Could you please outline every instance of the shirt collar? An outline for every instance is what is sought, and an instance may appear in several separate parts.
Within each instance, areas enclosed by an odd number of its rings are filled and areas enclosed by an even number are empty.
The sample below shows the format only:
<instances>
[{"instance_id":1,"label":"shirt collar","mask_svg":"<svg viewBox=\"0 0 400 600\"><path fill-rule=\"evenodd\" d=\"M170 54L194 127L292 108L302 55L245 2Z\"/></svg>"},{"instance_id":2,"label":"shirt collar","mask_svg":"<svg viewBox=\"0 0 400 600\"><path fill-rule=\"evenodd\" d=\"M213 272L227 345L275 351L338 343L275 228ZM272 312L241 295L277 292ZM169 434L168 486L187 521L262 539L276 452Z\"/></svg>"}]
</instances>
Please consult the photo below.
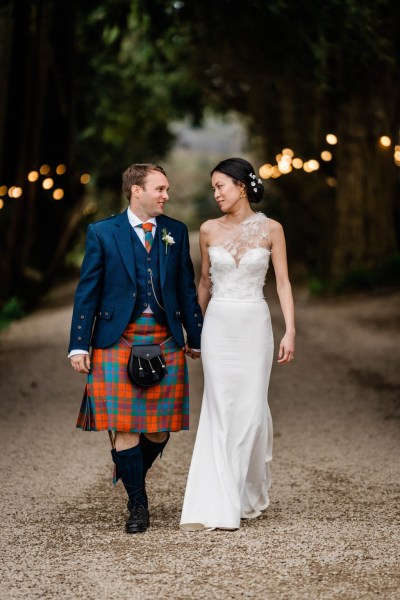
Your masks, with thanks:
<instances>
[{"instance_id":1,"label":"shirt collar","mask_svg":"<svg viewBox=\"0 0 400 600\"><path fill-rule=\"evenodd\" d=\"M132 227L136 227L142 224L144 222L136 216L128 206L128 208L127 213L129 222ZM146 222L152 223L156 228L157 224L156 219L157 218L153 217L149 219Z\"/></svg>"}]
</instances>

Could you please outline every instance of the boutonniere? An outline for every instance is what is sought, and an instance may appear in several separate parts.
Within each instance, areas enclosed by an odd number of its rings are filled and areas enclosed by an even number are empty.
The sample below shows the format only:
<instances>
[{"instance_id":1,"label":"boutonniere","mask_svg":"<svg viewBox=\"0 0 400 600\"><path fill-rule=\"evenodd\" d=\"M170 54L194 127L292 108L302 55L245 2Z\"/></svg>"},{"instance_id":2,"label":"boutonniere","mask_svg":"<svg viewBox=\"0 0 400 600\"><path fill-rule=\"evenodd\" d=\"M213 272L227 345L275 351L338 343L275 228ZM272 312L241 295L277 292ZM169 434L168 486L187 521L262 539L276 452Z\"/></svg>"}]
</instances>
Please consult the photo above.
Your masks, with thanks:
<instances>
[{"instance_id":1,"label":"boutonniere","mask_svg":"<svg viewBox=\"0 0 400 600\"><path fill-rule=\"evenodd\" d=\"M162 230L162 240L165 244L165 251L166 255L168 251L168 246L172 245L176 242L175 241L171 234L164 228Z\"/></svg>"}]
</instances>

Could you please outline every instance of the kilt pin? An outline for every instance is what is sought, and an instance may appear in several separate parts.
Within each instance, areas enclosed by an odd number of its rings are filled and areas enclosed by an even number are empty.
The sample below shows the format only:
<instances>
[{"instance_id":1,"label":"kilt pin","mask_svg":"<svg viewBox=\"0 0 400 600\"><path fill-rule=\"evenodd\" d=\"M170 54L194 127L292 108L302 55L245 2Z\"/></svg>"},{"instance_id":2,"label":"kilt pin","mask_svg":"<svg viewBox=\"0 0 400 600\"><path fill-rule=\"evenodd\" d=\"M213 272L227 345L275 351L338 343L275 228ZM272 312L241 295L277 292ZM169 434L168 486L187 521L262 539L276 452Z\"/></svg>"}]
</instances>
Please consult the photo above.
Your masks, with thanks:
<instances>
[{"instance_id":1,"label":"kilt pin","mask_svg":"<svg viewBox=\"0 0 400 600\"><path fill-rule=\"evenodd\" d=\"M166 442L153 444L144 433L171 432L189 428L189 391L183 328L186 332L187 344L192 348L200 348L201 331L203 320L197 297L186 225L176 220L162 215L154 219L156 225L154 234L145 228L149 223L132 225L132 213L126 212L94 223L88 226L85 255L75 296L69 350L92 350L90 370L76 426L86 431L138 432L141 440L138 446L122 451L112 450L117 479L121 476L129 497L129 508L142 505L147 509L147 498L144 485L145 474L156 457L161 454ZM162 347L168 373L161 382L149 388L141 388L130 383L126 370L131 344L165 343ZM144 227L144 241L140 239L135 227ZM167 234L173 242L164 241Z\"/></svg>"}]
</instances>

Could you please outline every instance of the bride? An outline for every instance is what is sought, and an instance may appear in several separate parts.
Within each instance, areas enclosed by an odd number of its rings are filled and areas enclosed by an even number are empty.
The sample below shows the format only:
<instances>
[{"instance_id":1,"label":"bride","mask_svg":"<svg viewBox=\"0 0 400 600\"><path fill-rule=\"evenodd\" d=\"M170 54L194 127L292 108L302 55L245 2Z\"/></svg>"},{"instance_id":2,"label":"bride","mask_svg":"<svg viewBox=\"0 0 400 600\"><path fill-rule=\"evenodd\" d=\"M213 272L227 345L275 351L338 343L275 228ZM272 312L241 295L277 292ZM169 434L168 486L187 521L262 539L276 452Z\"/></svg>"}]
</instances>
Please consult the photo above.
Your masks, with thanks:
<instances>
[{"instance_id":1,"label":"bride","mask_svg":"<svg viewBox=\"0 0 400 600\"><path fill-rule=\"evenodd\" d=\"M186 530L219 529L238 529L242 518L256 518L269 504L268 491L270 484L269 463L272 458L272 422L267 399L268 386L273 357L273 338L269 309L263 297L263 288L270 258L273 263L277 284L277 290L286 326L286 332L279 346L278 363L285 364L294 359L294 342L295 336L293 298L288 276L284 233L280 224L261 213L252 211L252 205L261 201L264 189L251 164L239 157L221 161L211 172L214 196L224 216L205 222L200 228L200 242L202 261L201 277L198 291L199 303L205 316L202 338L202 351L205 385L199 425L187 483L181 519L181 527Z\"/></svg>"}]
</instances>

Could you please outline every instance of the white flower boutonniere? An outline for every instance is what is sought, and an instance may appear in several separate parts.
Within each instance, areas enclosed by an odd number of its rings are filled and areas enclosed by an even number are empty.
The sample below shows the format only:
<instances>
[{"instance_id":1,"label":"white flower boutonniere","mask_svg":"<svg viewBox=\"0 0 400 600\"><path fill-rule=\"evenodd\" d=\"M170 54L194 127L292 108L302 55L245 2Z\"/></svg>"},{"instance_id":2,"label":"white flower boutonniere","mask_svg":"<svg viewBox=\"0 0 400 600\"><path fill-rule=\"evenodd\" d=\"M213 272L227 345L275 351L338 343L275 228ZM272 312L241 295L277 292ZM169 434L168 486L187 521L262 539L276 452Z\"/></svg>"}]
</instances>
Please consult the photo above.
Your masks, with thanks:
<instances>
[{"instance_id":1,"label":"white flower boutonniere","mask_svg":"<svg viewBox=\"0 0 400 600\"><path fill-rule=\"evenodd\" d=\"M176 242L175 241L171 234L164 228L162 230L162 240L165 244L165 252L167 255L168 247L168 246L172 245Z\"/></svg>"}]
</instances>

